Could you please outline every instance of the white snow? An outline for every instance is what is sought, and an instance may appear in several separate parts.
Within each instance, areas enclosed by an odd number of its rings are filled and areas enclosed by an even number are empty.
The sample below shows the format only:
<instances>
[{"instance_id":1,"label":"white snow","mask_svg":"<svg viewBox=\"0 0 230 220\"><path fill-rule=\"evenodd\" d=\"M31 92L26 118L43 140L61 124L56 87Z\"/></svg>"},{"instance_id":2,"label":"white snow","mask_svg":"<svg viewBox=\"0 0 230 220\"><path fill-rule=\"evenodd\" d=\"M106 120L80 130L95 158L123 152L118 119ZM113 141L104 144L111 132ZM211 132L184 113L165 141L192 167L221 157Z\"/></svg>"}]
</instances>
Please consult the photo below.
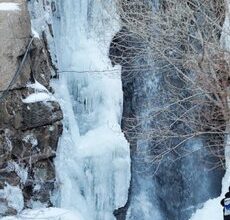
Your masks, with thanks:
<instances>
[{"instance_id":1,"label":"white snow","mask_svg":"<svg viewBox=\"0 0 230 220\"><path fill-rule=\"evenodd\" d=\"M229 144L227 144L226 147L225 153L226 161L226 165L227 169L224 177L222 181L222 192L220 196L214 199L211 199L206 202L202 208L196 211L190 219L191 220L223 220L223 208L220 203L220 202L224 197L224 196L226 192L227 194L230 181L230 168L229 164L230 160L229 161L230 155L230 149ZM227 143L229 143L230 143L229 136L228 139Z\"/></svg>"},{"instance_id":2,"label":"white snow","mask_svg":"<svg viewBox=\"0 0 230 220\"><path fill-rule=\"evenodd\" d=\"M40 39L39 33L32 27L31 30L33 37L36 38Z\"/></svg>"},{"instance_id":3,"label":"white snow","mask_svg":"<svg viewBox=\"0 0 230 220\"><path fill-rule=\"evenodd\" d=\"M46 86L44 86L37 81L36 82L36 79L34 83L28 83L27 86L28 88L32 88L37 91L39 92L43 92L44 91L48 92L48 90L44 87Z\"/></svg>"},{"instance_id":4,"label":"white snow","mask_svg":"<svg viewBox=\"0 0 230 220\"><path fill-rule=\"evenodd\" d=\"M190 220L223 220L223 209L220 204L221 198L218 198L210 200L209 201L205 203L203 208L198 210L197 211Z\"/></svg>"},{"instance_id":5,"label":"white snow","mask_svg":"<svg viewBox=\"0 0 230 220\"><path fill-rule=\"evenodd\" d=\"M20 188L16 186L12 186L8 184L3 188L5 189L0 190L0 198L6 199L8 203L8 206L13 208L19 212L23 209L24 205L24 202L22 192ZM2 211L0 208L0 213L1 215Z\"/></svg>"},{"instance_id":6,"label":"white snow","mask_svg":"<svg viewBox=\"0 0 230 220\"><path fill-rule=\"evenodd\" d=\"M19 4L18 3L8 2L4 2L0 3L0 11L16 11L20 10Z\"/></svg>"},{"instance_id":7,"label":"white snow","mask_svg":"<svg viewBox=\"0 0 230 220\"><path fill-rule=\"evenodd\" d=\"M34 89L34 93L30 94L29 96L22 100L25 103L30 103L41 102L56 101L55 97L42 85L39 82L35 81L36 82L32 84L28 84L27 87L32 88Z\"/></svg>"},{"instance_id":8,"label":"white snow","mask_svg":"<svg viewBox=\"0 0 230 220\"><path fill-rule=\"evenodd\" d=\"M10 172L15 171L20 178L20 180L24 185L26 181L28 176L28 169L23 167L15 162L16 161L9 161L7 165L7 171Z\"/></svg>"},{"instance_id":9,"label":"white snow","mask_svg":"<svg viewBox=\"0 0 230 220\"><path fill-rule=\"evenodd\" d=\"M32 146L32 148L36 147L38 145L38 141L36 137L35 138L34 134L30 133L32 134L28 134L24 137L23 138L22 140L27 143L30 143Z\"/></svg>"},{"instance_id":10,"label":"white snow","mask_svg":"<svg viewBox=\"0 0 230 220\"><path fill-rule=\"evenodd\" d=\"M1 220L42 220L84 220L80 214L76 212L71 212L67 210L55 208L42 208L44 209L30 210L25 210L16 216L2 218Z\"/></svg>"},{"instance_id":11,"label":"white snow","mask_svg":"<svg viewBox=\"0 0 230 220\"><path fill-rule=\"evenodd\" d=\"M52 94L48 93L43 93L39 92L41 93L34 93L30 95L26 98L22 100L25 103L30 103L41 102L56 101L56 100Z\"/></svg>"}]
</instances>

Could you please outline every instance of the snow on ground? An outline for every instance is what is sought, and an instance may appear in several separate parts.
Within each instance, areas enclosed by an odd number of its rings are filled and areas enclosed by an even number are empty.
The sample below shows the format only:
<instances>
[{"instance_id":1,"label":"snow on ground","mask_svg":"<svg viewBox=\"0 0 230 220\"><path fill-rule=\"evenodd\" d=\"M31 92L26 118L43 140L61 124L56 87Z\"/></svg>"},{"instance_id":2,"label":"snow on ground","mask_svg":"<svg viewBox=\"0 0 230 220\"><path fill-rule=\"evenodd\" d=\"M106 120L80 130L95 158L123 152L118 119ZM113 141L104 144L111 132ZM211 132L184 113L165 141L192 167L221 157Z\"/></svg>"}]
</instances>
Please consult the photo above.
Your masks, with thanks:
<instances>
[{"instance_id":1,"label":"snow on ground","mask_svg":"<svg viewBox=\"0 0 230 220\"><path fill-rule=\"evenodd\" d=\"M19 4L18 3L8 2L4 2L0 3L0 11L16 11L20 10Z\"/></svg>"},{"instance_id":2,"label":"snow on ground","mask_svg":"<svg viewBox=\"0 0 230 220\"><path fill-rule=\"evenodd\" d=\"M223 220L223 209L220 203L220 202L224 197L225 193L227 193L230 181L230 165L228 160L226 160L226 165L228 168L222 181L222 194L217 198L208 200L201 209L197 210L190 219L191 220ZM226 156L230 154L229 150L225 150L226 152L225 151L226 158L230 158ZM227 145L228 147L230 146L228 145Z\"/></svg>"},{"instance_id":3,"label":"snow on ground","mask_svg":"<svg viewBox=\"0 0 230 220\"><path fill-rule=\"evenodd\" d=\"M230 147L229 149L230 143L230 138L228 135L228 138L227 143L225 148L226 168L226 172L224 177L222 181L222 192L220 196L216 198L208 200L201 209L198 209L193 215L190 219L191 220L223 220L223 208L220 203L220 202L224 197L225 193L227 193L230 185L230 159L229 161L230 155Z\"/></svg>"},{"instance_id":4,"label":"snow on ground","mask_svg":"<svg viewBox=\"0 0 230 220\"><path fill-rule=\"evenodd\" d=\"M30 210L26 210L16 216L2 218L1 220L42 220L84 220L80 214L75 212L71 212L67 210L55 208L43 208L45 209Z\"/></svg>"},{"instance_id":5,"label":"snow on ground","mask_svg":"<svg viewBox=\"0 0 230 220\"><path fill-rule=\"evenodd\" d=\"M225 148L226 168L226 172L224 177L222 181L222 191L221 195L217 198L208 200L201 209L197 210L190 219L191 220L223 220L223 208L220 203L220 202L224 197L225 193L227 193L230 185L230 140L230 136L228 136L227 143Z\"/></svg>"},{"instance_id":6,"label":"snow on ground","mask_svg":"<svg viewBox=\"0 0 230 220\"><path fill-rule=\"evenodd\" d=\"M203 208L198 210L197 211L192 217L190 220L222 220L223 218L223 211L221 205L220 206L221 197L218 197L218 198L210 200L209 201L205 203Z\"/></svg>"}]
</instances>

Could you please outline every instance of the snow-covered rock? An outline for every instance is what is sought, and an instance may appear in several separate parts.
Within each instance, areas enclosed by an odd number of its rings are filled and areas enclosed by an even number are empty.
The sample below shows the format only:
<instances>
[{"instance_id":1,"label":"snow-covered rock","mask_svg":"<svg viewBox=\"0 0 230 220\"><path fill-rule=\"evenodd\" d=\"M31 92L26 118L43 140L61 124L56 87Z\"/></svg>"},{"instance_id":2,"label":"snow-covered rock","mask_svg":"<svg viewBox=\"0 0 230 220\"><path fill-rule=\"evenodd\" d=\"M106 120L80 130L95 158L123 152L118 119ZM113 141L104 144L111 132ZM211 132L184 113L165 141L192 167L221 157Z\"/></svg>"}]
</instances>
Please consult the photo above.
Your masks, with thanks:
<instances>
[{"instance_id":1,"label":"snow-covered rock","mask_svg":"<svg viewBox=\"0 0 230 220\"><path fill-rule=\"evenodd\" d=\"M9 2L1 2L0 5L0 11L16 11L20 10L20 8L19 3Z\"/></svg>"}]
</instances>

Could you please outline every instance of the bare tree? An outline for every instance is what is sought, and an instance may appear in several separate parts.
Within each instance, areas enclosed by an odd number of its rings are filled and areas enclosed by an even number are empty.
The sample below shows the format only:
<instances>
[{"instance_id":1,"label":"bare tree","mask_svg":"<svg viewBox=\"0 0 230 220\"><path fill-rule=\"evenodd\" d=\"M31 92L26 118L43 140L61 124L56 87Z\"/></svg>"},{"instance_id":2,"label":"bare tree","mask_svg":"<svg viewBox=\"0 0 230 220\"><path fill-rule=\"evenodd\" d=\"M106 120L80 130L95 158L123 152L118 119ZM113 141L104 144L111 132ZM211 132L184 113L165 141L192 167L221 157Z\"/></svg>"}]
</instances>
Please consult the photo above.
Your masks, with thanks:
<instances>
[{"instance_id":1,"label":"bare tree","mask_svg":"<svg viewBox=\"0 0 230 220\"><path fill-rule=\"evenodd\" d=\"M226 127L229 122L230 113L228 104L230 75L229 68L229 52L221 45L221 35L228 34L223 28L227 6L224 0L161 0L159 4L154 6L151 0L117 0L122 29L114 38L111 47L110 58L114 64L121 64L126 77L132 77L141 70L145 69L150 71L158 69L163 73L167 90L162 92L162 98L167 97L158 108L151 106L151 97L149 99L147 108L149 109L148 114L139 116L135 115L124 119L125 123L124 131L131 141L135 141L139 139L154 141L160 146L167 141L171 145L164 148L155 153L155 157L150 158L151 163L159 163L164 156L173 151L183 156L193 152L185 150L182 154L180 146L187 141L195 137L204 137L208 140L206 146L215 157L220 158L219 162L213 167L223 165L225 138L229 131ZM153 121L158 122L144 130L140 129L146 122ZM143 62L142 66L139 61L142 57L151 62ZM177 84L172 78L177 79ZM182 124L181 129L179 124Z\"/></svg>"}]
</instances>

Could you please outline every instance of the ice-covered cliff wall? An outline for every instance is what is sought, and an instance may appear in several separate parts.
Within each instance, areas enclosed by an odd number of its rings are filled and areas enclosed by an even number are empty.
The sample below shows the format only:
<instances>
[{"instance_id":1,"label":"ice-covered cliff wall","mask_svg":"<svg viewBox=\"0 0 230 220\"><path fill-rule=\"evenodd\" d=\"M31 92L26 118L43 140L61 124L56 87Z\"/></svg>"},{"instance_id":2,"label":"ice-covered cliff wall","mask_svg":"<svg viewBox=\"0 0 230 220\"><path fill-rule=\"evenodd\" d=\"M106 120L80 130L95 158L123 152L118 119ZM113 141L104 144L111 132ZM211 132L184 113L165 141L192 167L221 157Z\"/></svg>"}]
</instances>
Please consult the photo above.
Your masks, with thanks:
<instances>
[{"instance_id":1,"label":"ice-covered cliff wall","mask_svg":"<svg viewBox=\"0 0 230 220\"><path fill-rule=\"evenodd\" d=\"M220 181L223 173L218 171L211 173L207 170L203 163L197 163L197 157L201 161L210 155L203 147L205 143L204 139L194 139L182 145L184 149L188 148L200 152L186 157L177 158L177 152L171 152L158 163L151 163L153 158L169 146L172 142L159 143L156 139L152 140L143 138L136 139L127 135L130 144L132 163L132 178L128 199L128 191L130 183L130 164L129 145L120 129L122 116L122 126L125 130L127 121L134 116L140 119L144 118L138 128L138 132L146 133L162 119L167 127L169 121L167 117L159 117L149 120L152 108L159 108L167 104L167 96L171 94L165 83L169 81L183 87L183 82L175 76L175 72L168 70L167 78L160 70L161 63L149 60L142 56L124 65L112 67L108 57L112 39L118 41L117 33L128 30L121 29L113 0L59 0L53 1L29 0L33 28L37 31L37 35L45 41L45 45L50 54L49 58L58 74L51 74L57 78L52 81L56 98L60 103L64 112L64 132L59 143L57 155L55 160L56 172L56 190L52 195L46 190L46 194L41 193L39 184L34 184L38 179L31 180L26 192L29 196L34 192L39 199L47 198L43 203L36 203L32 201L31 206L54 205L65 209L62 214L56 209L39 210L39 217L54 215L55 210L64 218L68 218L70 211L79 213L76 218L87 220L114 220L114 209L118 220L137 220L188 219L192 212L206 200L218 194L220 190ZM48 123L44 116L41 121L33 113L41 107L35 102L27 104L29 101L40 100L41 96L50 98L42 115L50 115L48 126L39 130L39 139L44 140L39 146L50 146L56 150L57 138L61 130L60 121L53 126L53 120L60 120L62 116L58 104L53 104L50 112L50 101L54 100L50 93L39 84L33 83L27 86L35 92L35 96L23 97L26 110L25 118L32 113L29 121L24 121L30 125L35 117L36 125L42 123ZM42 163L33 166L31 173L39 178L45 174L46 180L44 186L53 189L54 176L52 163ZM123 38L121 42L132 49L130 54L135 54L140 48L145 47L144 43L137 40L132 34L128 34L128 38ZM27 136L21 140L37 151L36 140L31 136ZM43 68L40 72L35 70L36 75L46 86L43 75ZM25 212L24 216L36 215L36 211ZM147 64L151 63L151 71L141 68ZM54 151L48 151L51 162L54 155ZM152 1L155 8L159 6L159 1ZM8 134L4 134L4 141L8 144ZM1 195L5 196L5 192L9 191L7 187ZM44 171L43 167L49 167L48 172ZM127 59L126 55L122 54L122 59ZM175 115L181 113L174 110Z\"/></svg>"},{"instance_id":2,"label":"ice-covered cliff wall","mask_svg":"<svg viewBox=\"0 0 230 220\"><path fill-rule=\"evenodd\" d=\"M57 11L54 14L54 30L55 40L57 47L59 79L53 83L57 98L60 102L64 113L64 132L59 144L58 153L56 160L57 181L59 192L56 198L57 205L64 208L79 211L86 220L90 219L99 220L105 219L107 220L114 219L113 211L126 203L128 195L128 191L130 180L130 163L129 146L122 133L120 128L120 124L122 111L122 91L119 65L113 68L108 58L109 44L115 32L119 29L119 25L114 1L91 1L79 0L61 1L56 2Z\"/></svg>"}]
</instances>

